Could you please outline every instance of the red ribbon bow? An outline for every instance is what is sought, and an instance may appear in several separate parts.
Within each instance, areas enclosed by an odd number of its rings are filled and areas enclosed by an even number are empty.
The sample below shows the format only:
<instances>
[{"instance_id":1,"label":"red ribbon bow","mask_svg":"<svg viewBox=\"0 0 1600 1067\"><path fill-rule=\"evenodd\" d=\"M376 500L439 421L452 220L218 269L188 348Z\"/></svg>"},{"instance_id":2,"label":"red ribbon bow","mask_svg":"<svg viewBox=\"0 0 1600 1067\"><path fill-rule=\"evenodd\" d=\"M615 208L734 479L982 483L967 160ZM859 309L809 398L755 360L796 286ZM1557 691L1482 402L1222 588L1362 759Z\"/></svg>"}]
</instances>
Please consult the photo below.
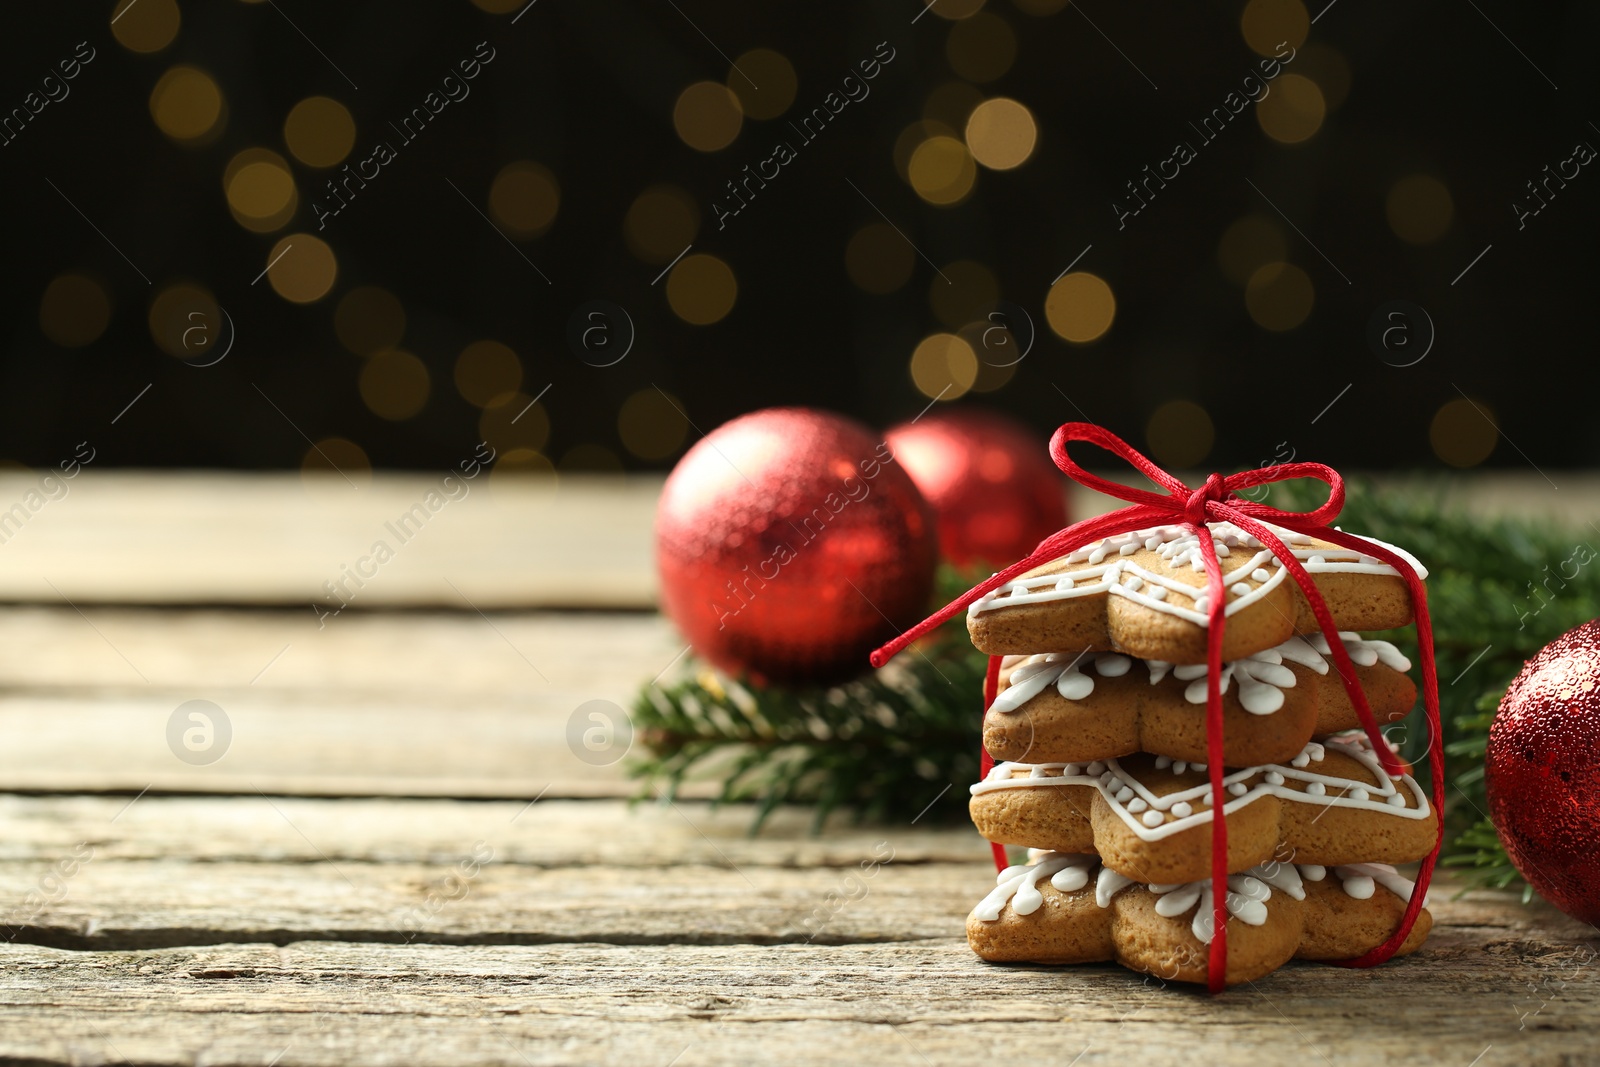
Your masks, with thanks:
<instances>
[{"instance_id":1,"label":"red ribbon bow","mask_svg":"<svg viewBox=\"0 0 1600 1067\"><path fill-rule=\"evenodd\" d=\"M1044 539L1027 557L996 574L871 654L871 663L878 668L910 644L1020 574L1104 537L1160 525L1183 524L1199 536L1208 595L1208 769L1212 798L1212 887L1214 936L1209 950L1208 985L1213 994L1223 988L1226 969L1227 835L1225 817L1223 716L1220 683L1226 607L1222 572L1206 522L1227 521L1255 537L1270 550L1302 590L1327 641L1335 666L1379 762L1391 776L1407 771L1383 738L1321 593L1294 554L1263 521L1378 558L1395 569L1406 583L1414 609L1423 675L1423 696L1428 725L1432 800L1440 828L1432 851L1423 861L1398 930L1380 946L1355 959L1335 962L1350 967L1372 967L1392 957L1409 934L1426 896L1443 837L1443 769L1438 687L1431 626L1423 584L1409 561L1387 546L1330 528L1343 505L1345 493L1342 477L1332 468L1318 463L1287 463L1225 476L1213 472L1197 490L1165 471L1108 430L1086 422L1061 425L1050 441L1051 457L1064 473L1086 487L1130 502L1131 506L1076 523ZM1328 484L1329 499L1309 512L1287 512L1243 499L1239 490L1305 476ZM1117 484L1084 470L1067 454L1068 443L1088 442L1115 453L1167 491L1166 495ZM1000 656L990 657L983 702L986 712L997 694ZM998 870L1008 866L1003 845L992 845ZM992 769L993 759L982 752L983 774Z\"/></svg>"}]
</instances>

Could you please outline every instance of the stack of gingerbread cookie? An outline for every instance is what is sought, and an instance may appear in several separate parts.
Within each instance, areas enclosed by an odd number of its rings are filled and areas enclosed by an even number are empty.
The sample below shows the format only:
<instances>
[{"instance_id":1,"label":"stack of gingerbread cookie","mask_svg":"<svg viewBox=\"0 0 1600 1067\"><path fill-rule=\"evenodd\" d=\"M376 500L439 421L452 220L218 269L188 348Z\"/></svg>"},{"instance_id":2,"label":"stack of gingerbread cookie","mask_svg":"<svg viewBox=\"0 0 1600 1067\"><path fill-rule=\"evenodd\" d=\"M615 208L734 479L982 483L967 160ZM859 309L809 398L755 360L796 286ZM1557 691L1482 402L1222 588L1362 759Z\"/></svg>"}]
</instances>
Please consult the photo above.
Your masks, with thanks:
<instances>
[{"instance_id":1,"label":"stack of gingerbread cookie","mask_svg":"<svg viewBox=\"0 0 1600 1067\"><path fill-rule=\"evenodd\" d=\"M984 745L998 765L972 789L971 816L986 839L1031 850L1030 863L1006 869L966 923L970 945L984 960L1074 963L1111 960L1166 979L1205 983L1213 920L1211 845L1215 813L1207 768L1207 594L1198 533L1173 525L1109 537L1030 571L972 604L967 622L975 646L1002 660L999 692L984 721ZM1209 527L1228 593L1222 667L1228 883L1227 983L1253 980L1292 959L1349 959L1380 945L1396 931L1412 886L1392 865L1419 860L1433 849L1439 824L1425 793L1409 774L1391 778L1373 753L1303 593L1261 542L1226 522ZM1359 635L1411 624L1412 610L1405 584L1394 569L1370 556L1274 527L1318 586L1379 724L1405 716L1417 697L1407 661L1392 644ZM1432 920L1423 910L1400 952L1411 952L1424 940Z\"/></svg>"}]
</instances>

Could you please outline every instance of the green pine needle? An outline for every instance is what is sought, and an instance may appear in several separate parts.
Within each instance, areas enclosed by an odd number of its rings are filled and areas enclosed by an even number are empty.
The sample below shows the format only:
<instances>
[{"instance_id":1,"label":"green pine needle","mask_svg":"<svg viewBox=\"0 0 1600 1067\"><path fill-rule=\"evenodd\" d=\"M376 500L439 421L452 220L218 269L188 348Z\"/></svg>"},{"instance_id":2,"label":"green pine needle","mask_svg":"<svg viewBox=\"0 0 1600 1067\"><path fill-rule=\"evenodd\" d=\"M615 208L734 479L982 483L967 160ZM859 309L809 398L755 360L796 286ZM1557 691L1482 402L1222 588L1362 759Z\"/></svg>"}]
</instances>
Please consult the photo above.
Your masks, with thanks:
<instances>
[{"instance_id":1,"label":"green pine needle","mask_svg":"<svg viewBox=\"0 0 1600 1067\"><path fill-rule=\"evenodd\" d=\"M634 702L634 724L645 750L628 768L652 791L671 796L688 780L718 780L720 801L753 801L757 806L756 828L781 803L813 804L818 825L834 809L869 819L956 819L965 813L968 785L977 779L984 656L970 647L962 618L954 619L883 670L826 690L760 688L721 676L693 659L679 682L645 687ZM1470 518L1445 506L1441 493L1385 491L1352 484L1339 522L1343 528L1402 546L1427 565L1448 773L1444 863L1463 869L1469 883L1502 888L1522 883L1488 821L1482 762L1490 725L1504 689L1529 657L1560 634L1600 615L1600 567L1583 565L1597 556L1595 531L1524 520ZM1408 758L1422 765L1428 740L1419 714L1387 730ZM1264 502L1301 511L1321 501L1317 487L1281 482ZM982 575L943 569L937 602L952 600ZM1407 628L1382 635L1417 661L1415 631Z\"/></svg>"}]
</instances>

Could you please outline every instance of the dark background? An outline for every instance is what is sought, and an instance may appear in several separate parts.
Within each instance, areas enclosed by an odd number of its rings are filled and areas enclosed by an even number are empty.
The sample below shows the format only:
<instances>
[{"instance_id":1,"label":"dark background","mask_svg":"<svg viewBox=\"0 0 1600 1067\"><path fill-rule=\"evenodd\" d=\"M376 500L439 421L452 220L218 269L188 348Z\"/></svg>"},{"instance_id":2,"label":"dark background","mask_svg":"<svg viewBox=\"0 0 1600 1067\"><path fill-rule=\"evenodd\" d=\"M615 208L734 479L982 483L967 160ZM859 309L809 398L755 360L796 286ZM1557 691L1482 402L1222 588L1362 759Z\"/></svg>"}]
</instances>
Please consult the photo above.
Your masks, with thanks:
<instances>
[{"instance_id":1,"label":"dark background","mask_svg":"<svg viewBox=\"0 0 1600 1067\"><path fill-rule=\"evenodd\" d=\"M1043 434L1059 422L1087 416L1145 447L1152 413L1174 398L1198 402L1216 427L1206 466L1258 465L1288 441L1300 457L1365 468L1443 467L1429 429L1440 407L1468 395L1500 429L1488 466L1593 465L1595 227L1600 180L1586 169L1520 232L1511 206L1528 182L1583 140L1596 144L1594 5L1465 0L1379 4L1310 0L1309 75L1342 58L1349 92L1307 142L1284 146L1264 134L1249 109L1120 233L1110 201L1258 64L1240 32L1240 2L1095 3L1038 17L1002 0L983 6L1016 32L1017 60L979 91L1022 101L1041 130L1033 158L1012 172L980 170L973 194L953 208L926 204L896 171L894 142L953 74L945 42L959 24L910 0L749 4L717 0L540 0L520 15L487 13L466 0L351 2L183 0L177 37L152 55L124 48L108 25L118 3L8 4L0 47L0 111L14 107L83 40L98 56L0 155L5 220L0 458L51 466L91 438L103 465L300 468L316 439L353 441L374 468L443 468L471 454L482 414L452 384L458 352L485 337L510 345L551 429L537 451L558 467L664 468L703 431L760 406L803 404L835 408L882 428L928 406L906 370L917 341L942 327L928 305L936 264L983 262L1039 326L1037 343L1002 388L962 398L1006 410ZM255 278L284 234L318 233L311 207L328 175L296 163L284 147L283 118L300 99L321 94L340 100L356 118L355 161L483 40L497 51L467 99L451 106L321 233L338 259L338 280L322 300L291 304ZM710 212L725 180L768 154L785 121L747 121L728 149L702 154L678 139L671 112L685 85L729 79L729 59L759 46L782 52L799 76L792 116L810 108L882 40L897 51L863 103L853 104L722 233ZM640 191L663 182L681 187L701 208L694 249L726 261L739 281L734 310L712 326L687 325L668 306L660 263L640 261L623 240L623 218ZM341 296L364 284L386 288L406 309L405 347L430 369L427 405L398 422L371 413L358 388L363 360L338 343L333 318ZM1243 215L1292 220L1286 255L1316 287L1311 316L1285 333L1260 328L1217 262L1221 235ZM204 285L234 321L236 347L216 366L190 367L154 344L148 317L155 296L178 279ZM251 233L232 218L221 179L230 158L258 146L288 158L300 195L296 216L273 233ZM449 186L485 209L494 175L516 159L542 163L560 181L560 211L543 235L509 242ZM150 89L179 62L206 70L226 97L226 127L201 146L173 142L151 120ZM1107 281L1118 300L1114 325L1093 344L1069 345L1046 329L1043 303L1053 279L1090 244L1078 267ZM56 345L40 328L44 291L64 271L93 277L111 300L110 324L88 345ZM920 251L908 282L884 296L861 292L844 269L850 235L883 216ZM1455 204L1448 232L1423 247L1402 242L1386 222L1385 197L1398 179L1421 172L1444 182ZM676 397L691 424L670 456L638 456L618 433L625 399L659 388ZM603 369L581 362L566 339L575 309L598 298L627 309L638 336L625 360ZM1425 307L1438 332L1426 360L1389 367L1364 337L1374 310L1395 299Z\"/></svg>"}]
</instances>

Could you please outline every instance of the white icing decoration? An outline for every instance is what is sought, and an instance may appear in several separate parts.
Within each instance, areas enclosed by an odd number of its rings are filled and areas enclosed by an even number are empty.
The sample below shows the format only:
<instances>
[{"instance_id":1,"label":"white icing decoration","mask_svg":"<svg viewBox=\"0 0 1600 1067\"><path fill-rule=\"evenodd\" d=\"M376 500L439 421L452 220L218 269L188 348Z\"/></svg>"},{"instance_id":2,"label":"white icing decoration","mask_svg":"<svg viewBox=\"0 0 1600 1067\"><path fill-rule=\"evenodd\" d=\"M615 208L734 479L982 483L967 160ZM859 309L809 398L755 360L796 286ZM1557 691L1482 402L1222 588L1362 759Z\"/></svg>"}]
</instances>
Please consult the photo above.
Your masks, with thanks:
<instances>
[{"instance_id":1,"label":"white icing decoration","mask_svg":"<svg viewBox=\"0 0 1600 1067\"><path fill-rule=\"evenodd\" d=\"M1375 884L1372 878L1352 872L1347 873L1336 868L1342 879L1342 888L1347 895L1355 899L1369 899L1375 891Z\"/></svg>"},{"instance_id":2,"label":"white icing decoration","mask_svg":"<svg viewBox=\"0 0 1600 1067\"><path fill-rule=\"evenodd\" d=\"M1344 891L1354 899L1368 899L1373 895L1376 885L1381 885L1402 900L1409 900L1415 889L1414 882L1399 874L1394 866L1380 863L1359 863L1332 867L1333 872L1341 879ZM1423 903L1427 906L1432 891L1425 896Z\"/></svg>"},{"instance_id":3,"label":"white icing decoration","mask_svg":"<svg viewBox=\"0 0 1600 1067\"><path fill-rule=\"evenodd\" d=\"M1083 700L1094 691L1094 678L1080 669L1091 661L1098 675L1109 678L1121 676L1131 669L1132 660L1126 656L1110 652L1085 653L1051 653L1029 656L1012 666L1007 686L991 704L991 710L1003 713L1014 712L1053 683L1063 698L1071 700Z\"/></svg>"},{"instance_id":4,"label":"white icing decoration","mask_svg":"<svg viewBox=\"0 0 1600 1067\"><path fill-rule=\"evenodd\" d=\"M1048 877L1053 888L1065 893L1084 889L1094 875L1094 898L1099 909L1109 908L1116 895L1137 882L1101 864L1097 856L1030 850L1030 865L1008 867L997 876L997 887L974 908L974 916L983 922L995 922L1009 903L1015 916L1029 916L1044 904L1038 884ZM1229 915L1249 925L1262 926L1270 916L1266 905L1276 890L1297 901L1306 899L1305 882L1323 882L1331 869L1320 865L1298 865L1273 861L1228 876L1225 907ZM1157 898L1153 910L1164 918L1175 919L1194 911L1189 928L1197 939L1209 944L1215 935L1212 881L1208 879L1186 883L1145 885ZM1359 863L1331 868L1345 893L1355 899L1370 899L1379 884L1403 900L1409 899L1416 887L1392 866L1378 863Z\"/></svg>"},{"instance_id":5,"label":"white icing decoration","mask_svg":"<svg viewBox=\"0 0 1600 1067\"><path fill-rule=\"evenodd\" d=\"M1330 669L1328 644L1321 634L1304 637L1292 637L1275 647L1223 665L1220 688L1225 694L1234 680L1238 680L1240 705L1251 714L1268 715L1280 709L1286 701L1282 690L1296 686L1297 677L1285 663L1294 663L1326 676ZM990 707L1001 714L1014 712L1054 683L1065 699L1084 700L1094 691L1094 677L1082 669L1092 663L1095 673L1106 678L1120 677L1131 671L1134 660L1128 656L1110 652L1047 653L1024 657L1012 666L1007 685ZM1398 671L1409 670L1411 664L1390 642L1365 639L1353 632L1340 632L1340 637L1353 662L1366 667L1380 662ZM1208 667L1205 663L1179 666L1160 660L1144 660L1152 684L1159 684L1169 673L1179 680L1190 682L1183 693L1188 704L1206 704Z\"/></svg>"},{"instance_id":6,"label":"white icing decoration","mask_svg":"<svg viewBox=\"0 0 1600 1067\"><path fill-rule=\"evenodd\" d=\"M1339 635L1352 663L1358 666L1371 666L1380 662L1395 670L1403 672L1410 670L1411 662L1392 643L1380 640L1369 640L1352 631L1340 631ZM1332 654L1325 636L1319 633L1306 637L1306 641L1319 654L1325 656Z\"/></svg>"},{"instance_id":7,"label":"white icing decoration","mask_svg":"<svg viewBox=\"0 0 1600 1067\"><path fill-rule=\"evenodd\" d=\"M1165 526L1109 537L1066 555L1066 564L1086 563L1090 566L1070 572L1073 581L1065 587L1058 573L1017 579L970 604L969 615L1016 606L1104 593L1118 595L1158 611L1177 616L1201 626L1208 625L1205 600L1198 587L1149 570L1125 558L1142 549L1159 553L1173 571L1187 563L1196 573L1204 569L1198 534L1180 526ZM1286 580L1287 572L1259 541L1228 523L1209 523L1209 531L1219 559L1231 556L1230 546L1256 549L1254 556L1236 571L1261 582L1224 606L1228 616L1259 601ZM1367 554L1337 547L1312 549L1291 547L1291 551L1310 574L1343 573L1398 575L1398 571ZM1310 544L1311 538L1269 524L1269 529L1290 546ZM1419 578L1427 577L1426 569L1406 551L1372 538L1366 539L1392 550L1414 568ZM1167 602L1170 592L1191 599L1192 608ZM1267 572L1264 580L1256 578L1258 570Z\"/></svg>"},{"instance_id":8,"label":"white icing decoration","mask_svg":"<svg viewBox=\"0 0 1600 1067\"><path fill-rule=\"evenodd\" d=\"M1431 809L1425 792L1410 774L1394 779L1384 773L1364 735L1356 734L1322 743L1310 742L1288 766L1271 764L1237 770L1223 777L1223 785L1234 798L1225 803L1223 811L1229 815L1268 794L1288 801L1377 812L1400 818L1420 820L1429 817ZM1115 814L1144 841L1156 841L1212 820L1210 783L1158 796L1114 760L1092 763L1085 774L1068 774L1066 764L998 763L985 780L969 787L973 796L999 789L1076 785L1095 787ZM1324 774L1305 768L1324 760L1327 748L1357 761L1378 784ZM1125 788L1149 807L1135 814L1119 796ZM1172 773L1184 774L1185 762L1172 761ZM1415 806L1409 806L1401 789L1409 790ZM1188 769L1202 773L1202 764L1187 764ZM1189 806L1185 814L1176 809L1180 803ZM1358 788L1367 795L1363 798L1353 795ZM1197 801L1204 810L1193 810Z\"/></svg>"},{"instance_id":9,"label":"white icing decoration","mask_svg":"<svg viewBox=\"0 0 1600 1067\"><path fill-rule=\"evenodd\" d=\"M1248 712L1258 715L1269 714L1281 708L1285 700L1282 690L1296 686L1297 679L1293 671L1283 665L1283 656L1275 649L1269 649L1246 658L1224 664L1220 676L1220 691L1226 693L1233 678L1239 679L1239 703ZM1208 693L1208 664L1175 666L1172 672L1177 679L1190 682L1185 691L1185 700L1194 704L1205 704Z\"/></svg>"},{"instance_id":10,"label":"white icing decoration","mask_svg":"<svg viewBox=\"0 0 1600 1067\"><path fill-rule=\"evenodd\" d=\"M998 874L996 888L977 905L974 913L981 921L997 921L1002 910L1009 902L1014 913L1021 916L1030 915L1042 905L1043 898L1037 887L1040 880L1049 876L1053 886L1062 891L1071 891L1087 885L1089 871L1098 863L1098 857L1087 855L1044 853L1035 864L1008 867Z\"/></svg>"},{"instance_id":11,"label":"white icing decoration","mask_svg":"<svg viewBox=\"0 0 1600 1067\"><path fill-rule=\"evenodd\" d=\"M1102 867L1096 880L1096 902L1099 907L1104 908L1109 907L1111 900L1119 891L1135 883L1133 879L1114 871L1108 867Z\"/></svg>"}]
</instances>

